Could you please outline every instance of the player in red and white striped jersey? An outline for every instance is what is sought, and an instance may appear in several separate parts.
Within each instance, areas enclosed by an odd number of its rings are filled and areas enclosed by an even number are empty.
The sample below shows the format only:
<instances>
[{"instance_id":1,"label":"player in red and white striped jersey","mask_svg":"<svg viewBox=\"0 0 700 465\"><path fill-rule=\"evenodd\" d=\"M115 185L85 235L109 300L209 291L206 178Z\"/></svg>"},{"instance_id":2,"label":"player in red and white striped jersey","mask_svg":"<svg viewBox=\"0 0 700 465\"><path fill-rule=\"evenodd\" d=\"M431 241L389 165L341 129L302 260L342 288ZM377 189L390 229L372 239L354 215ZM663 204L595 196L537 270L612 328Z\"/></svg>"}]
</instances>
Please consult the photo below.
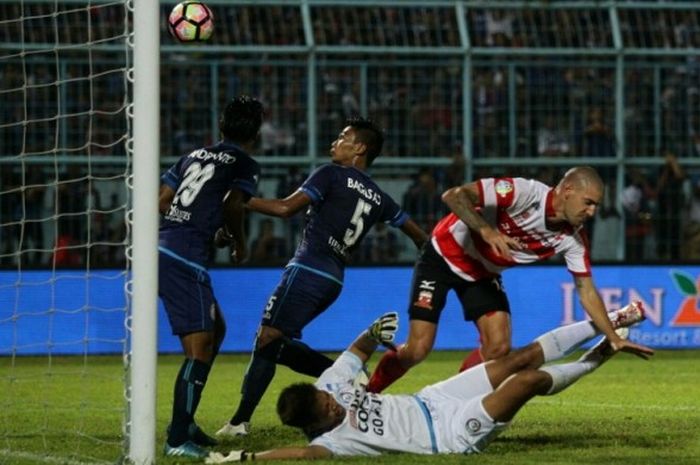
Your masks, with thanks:
<instances>
[{"instance_id":1,"label":"player in red and white striped jersey","mask_svg":"<svg viewBox=\"0 0 700 465\"><path fill-rule=\"evenodd\" d=\"M560 253L574 278L582 306L595 324L609 339L614 349L637 353L647 348L622 339L616 335L607 316L605 307L591 277L590 252L583 224L593 216L603 196L604 186L599 174L591 167L577 167L569 170L554 188L535 180L519 178L487 178L447 190L442 197L452 211L434 227L430 243L424 248L414 270L409 313L411 319L408 340L396 351L387 351L375 370L368 387L371 392L381 392L413 366L425 359L432 349L441 312L445 305L447 293L453 289L462 304L465 320L474 321L480 333L481 346L466 358L461 368L463 370L479 363L506 355L511 349L511 327L509 302L501 284L500 275L503 270L512 266L543 260Z\"/></svg>"}]
</instances>

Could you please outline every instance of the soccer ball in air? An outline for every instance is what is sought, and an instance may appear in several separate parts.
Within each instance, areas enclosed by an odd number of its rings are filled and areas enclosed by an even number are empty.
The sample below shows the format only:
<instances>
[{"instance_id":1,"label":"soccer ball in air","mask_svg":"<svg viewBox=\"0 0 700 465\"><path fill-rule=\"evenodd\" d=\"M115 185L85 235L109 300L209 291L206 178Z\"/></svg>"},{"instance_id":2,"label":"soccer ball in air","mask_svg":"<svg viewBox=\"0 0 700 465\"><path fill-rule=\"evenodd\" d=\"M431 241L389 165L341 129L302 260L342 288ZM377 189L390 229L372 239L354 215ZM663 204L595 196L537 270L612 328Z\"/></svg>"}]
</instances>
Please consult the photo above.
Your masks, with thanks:
<instances>
[{"instance_id":1,"label":"soccer ball in air","mask_svg":"<svg viewBox=\"0 0 700 465\"><path fill-rule=\"evenodd\" d=\"M211 37L214 27L212 11L204 3L197 1L185 1L176 5L172 10L168 18L168 28L171 34L180 42L192 42L205 41Z\"/></svg>"}]
</instances>

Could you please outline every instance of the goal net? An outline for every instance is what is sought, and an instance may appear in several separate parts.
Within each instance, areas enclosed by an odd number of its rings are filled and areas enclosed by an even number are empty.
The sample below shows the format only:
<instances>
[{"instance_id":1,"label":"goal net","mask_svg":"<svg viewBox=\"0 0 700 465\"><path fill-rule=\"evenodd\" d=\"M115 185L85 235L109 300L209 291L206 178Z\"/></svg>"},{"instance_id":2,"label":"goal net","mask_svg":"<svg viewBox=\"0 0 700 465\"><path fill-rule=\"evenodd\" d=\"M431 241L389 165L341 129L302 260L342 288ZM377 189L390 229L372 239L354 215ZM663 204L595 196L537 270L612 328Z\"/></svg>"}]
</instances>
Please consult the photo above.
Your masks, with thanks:
<instances>
[{"instance_id":1,"label":"goal net","mask_svg":"<svg viewBox=\"0 0 700 465\"><path fill-rule=\"evenodd\" d=\"M129 339L129 318L131 150L130 71L130 3L124 0L59 1L0 1L0 216L0 452L0 463L112 463L124 453L125 404Z\"/></svg>"}]
</instances>

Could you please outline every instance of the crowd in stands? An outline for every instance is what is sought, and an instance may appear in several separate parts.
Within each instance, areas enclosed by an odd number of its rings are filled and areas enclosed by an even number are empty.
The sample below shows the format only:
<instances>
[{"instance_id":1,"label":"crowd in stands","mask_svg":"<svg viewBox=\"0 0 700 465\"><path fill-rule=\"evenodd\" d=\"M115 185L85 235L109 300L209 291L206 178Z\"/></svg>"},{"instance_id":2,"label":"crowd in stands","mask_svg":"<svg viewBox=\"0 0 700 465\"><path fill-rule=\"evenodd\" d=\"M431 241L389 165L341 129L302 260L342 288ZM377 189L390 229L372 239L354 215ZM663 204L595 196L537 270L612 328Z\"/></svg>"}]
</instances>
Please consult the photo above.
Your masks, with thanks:
<instances>
[{"instance_id":1,"label":"crowd in stands","mask_svg":"<svg viewBox=\"0 0 700 465\"><path fill-rule=\"evenodd\" d=\"M683 167L683 159L700 156L700 57L690 54L686 58L656 57L640 65L626 63L624 74L624 141L615 137L615 56L597 56L575 59L532 57L509 64L508 60L475 55L471 75L471 144L466 151L475 159L514 158L511 167L479 167L474 177L523 174L554 183L562 169L557 166L529 169L518 164L518 157L599 157L611 160L618 156L664 158L662 167L627 166L625 185L615 186L616 168L610 165L598 167L611 188L591 230L595 259L619 259L614 243L600 239L621 230L625 233L625 260L700 259L700 182L697 174ZM53 166L54 156L124 157L127 149L128 113L124 67L119 64L125 53L83 48L58 52L51 48L30 53L24 63L13 57L1 59L0 156L47 156L50 165L35 164L24 173L3 165L0 174L0 264L16 266L16 251L22 249L22 262L29 266L114 265L124 261L124 200L96 188L93 176L74 165ZM453 165L442 168L417 168L396 198L426 231L445 213L439 193L463 181L463 64L461 56L375 56L319 55L315 92L316 146L321 160L346 117L365 112L379 122L387 134L383 162L401 158L450 158ZM161 69L161 154L172 159L217 138L216 107L233 95L248 93L261 98L267 109L258 156L306 156L309 149L307 55L265 56L247 54L198 60L178 50L164 53ZM459 26L452 7L365 7L361 6L311 6L312 36L319 46L460 47ZM588 48L613 46L608 9L558 8L501 9L484 7L466 9L469 43L474 47ZM108 4L84 8L53 2L0 5L3 18L26 18L7 22L0 35L6 44L23 37L29 43L70 44L98 41L111 46L124 38L124 6ZM215 45L306 45L301 9L294 5L216 7ZM619 9L622 38L625 47L675 49L700 46L700 11L665 9ZM251 217L251 263L279 265L292 254L304 219L300 216L280 224ZM401 261L402 244L390 227L372 231L355 258L360 263ZM304 178L304 168L295 167L278 181L277 197L293 192ZM162 40L168 41L163 20ZM58 37L49 26L58 25ZM170 7L163 5L163 18Z\"/></svg>"}]
</instances>

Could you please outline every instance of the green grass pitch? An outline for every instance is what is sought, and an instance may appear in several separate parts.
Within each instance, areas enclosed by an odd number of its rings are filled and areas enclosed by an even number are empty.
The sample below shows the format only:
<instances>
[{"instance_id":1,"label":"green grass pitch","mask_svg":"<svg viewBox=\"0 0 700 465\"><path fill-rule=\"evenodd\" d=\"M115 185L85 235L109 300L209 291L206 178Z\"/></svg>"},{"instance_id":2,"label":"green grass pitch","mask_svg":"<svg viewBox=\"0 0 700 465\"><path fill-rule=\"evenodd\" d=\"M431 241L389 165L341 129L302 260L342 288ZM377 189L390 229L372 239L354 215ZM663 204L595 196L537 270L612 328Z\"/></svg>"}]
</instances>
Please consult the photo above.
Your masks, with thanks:
<instances>
[{"instance_id":1,"label":"green grass pitch","mask_svg":"<svg viewBox=\"0 0 700 465\"><path fill-rule=\"evenodd\" d=\"M519 414L509 429L480 456L417 456L401 454L371 458L372 464L437 464L476 463L480 465L525 464L700 464L700 353L696 351L660 351L649 363L626 354L618 355L599 370L557 396L535 398ZM123 397L121 383L124 375L120 357L86 357L72 357L0 359L2 399L0 409L0 464L16 465L35 464L57 464L76 465L117 463L122 450ZM209 433L216 431L229 417L239 398L240 381L248 360L246 355L223 355L218 360L210 376L197 417L199 424ZM255 451L278 446L304 444L303 437L293 429L281 426L274 415L274 404L281 389L291 382L306 378L281 367L253 420L252 435L220 446L220 450L244 448ZM413 392L425 385L451 375L459 364L462 354L453 352L436 352L391 388L388 392ZM182 356L160 356L158 375L158 464L191 463L181 460L165 459L160 454L165 429L169 420L172 384ZM370 460L361 457L333 461L363 464Z\"/></svg>"}]
</instances>

